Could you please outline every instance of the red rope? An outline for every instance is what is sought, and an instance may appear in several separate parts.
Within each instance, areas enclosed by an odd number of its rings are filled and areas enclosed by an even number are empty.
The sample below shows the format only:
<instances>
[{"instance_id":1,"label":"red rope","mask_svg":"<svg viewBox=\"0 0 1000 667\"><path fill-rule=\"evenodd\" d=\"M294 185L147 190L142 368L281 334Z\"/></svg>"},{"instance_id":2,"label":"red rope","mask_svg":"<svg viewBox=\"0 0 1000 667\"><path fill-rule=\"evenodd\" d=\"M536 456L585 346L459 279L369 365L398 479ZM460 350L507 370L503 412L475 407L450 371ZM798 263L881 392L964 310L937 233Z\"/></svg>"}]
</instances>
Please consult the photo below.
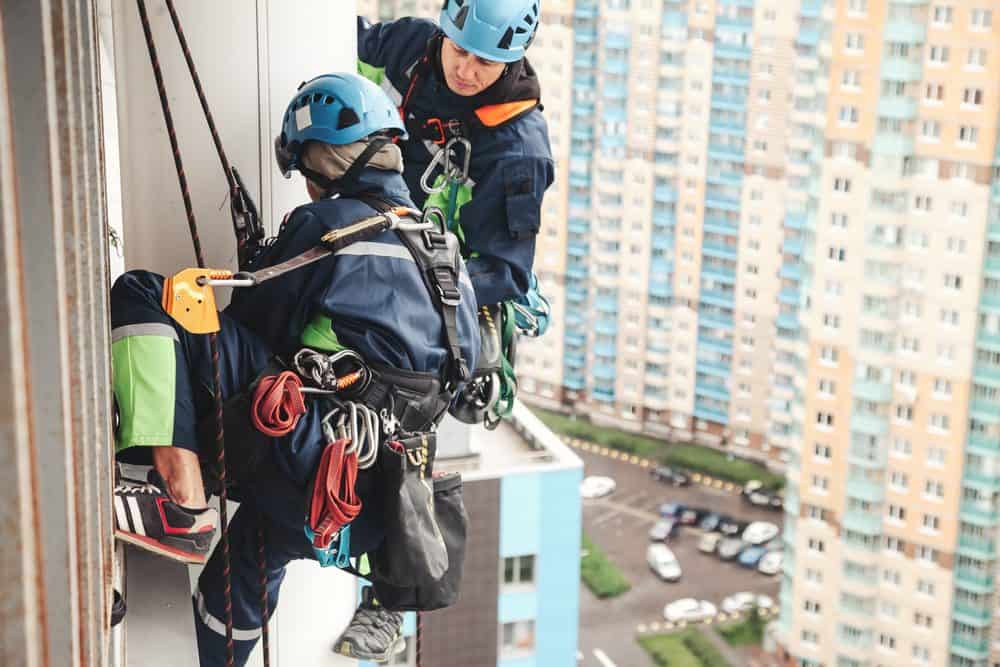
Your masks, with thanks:
<instances>
[{"instance_id":1,"label":"red rope","mask_svg":"<svg viewBox=\"0 0 1000 667\"><path fill-rule=\"evenodd\" d=\"M325 549L329 547L335 534L341 527L350 523L361 511L361 501L354 489L358 471L356 452L345 453L351 441L345 438L327 445L321 457L313 490L309 517L310 527L314 533L314 546Z\"/></svg>"},{"instance_id":2,"label":"red rope","mask_svg":"<svg viewBox=\"0 0 1000 667\"><path fill-rule=\"evenodd\" d=\"M288 434L294 429L302 415L307 411L301 390L303 385L298 375L291 371L285 371L277 375L262 378L254 392L251 414L251 420L255 428L271 437L280 437Z\"/></svg>"}]
</instances>

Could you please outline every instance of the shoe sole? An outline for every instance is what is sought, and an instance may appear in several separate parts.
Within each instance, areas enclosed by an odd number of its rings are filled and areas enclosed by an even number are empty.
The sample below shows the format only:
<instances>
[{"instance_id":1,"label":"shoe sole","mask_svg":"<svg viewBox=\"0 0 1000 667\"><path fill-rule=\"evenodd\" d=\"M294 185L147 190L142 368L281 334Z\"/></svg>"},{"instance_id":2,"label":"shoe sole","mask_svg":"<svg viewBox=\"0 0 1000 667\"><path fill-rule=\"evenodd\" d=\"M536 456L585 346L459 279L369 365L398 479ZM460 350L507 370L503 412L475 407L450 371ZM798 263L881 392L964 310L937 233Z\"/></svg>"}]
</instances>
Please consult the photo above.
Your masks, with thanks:
<instances>
[{"instance_id":1,"label":"shoe sole","mask_svg":"<svg viewBox=\"0 0 1000 667\"><path fill-rule=\"evenodd\" d=\"M383 653L379 654L369 653L356 651L348 644L344 647L346 650L339 649L340 643L335 647L333 653L358 660L372 661L378 663L387 663L391 658L404 652L406 647L405 638L401 635L395 639L393 644Z\"/></svg>"},{"instance_id":2,"label":"shoe sole","mask_svg":"<svg viewBox=\"0 0 1000 667\"><path fill-rule=\"evenodd\" d=\"M197 554L171 547L151 538L116 529L115 537L120 540L174 561L189 564L201 565L207 561L207 554Z\"/></svg>"}]
</instances>

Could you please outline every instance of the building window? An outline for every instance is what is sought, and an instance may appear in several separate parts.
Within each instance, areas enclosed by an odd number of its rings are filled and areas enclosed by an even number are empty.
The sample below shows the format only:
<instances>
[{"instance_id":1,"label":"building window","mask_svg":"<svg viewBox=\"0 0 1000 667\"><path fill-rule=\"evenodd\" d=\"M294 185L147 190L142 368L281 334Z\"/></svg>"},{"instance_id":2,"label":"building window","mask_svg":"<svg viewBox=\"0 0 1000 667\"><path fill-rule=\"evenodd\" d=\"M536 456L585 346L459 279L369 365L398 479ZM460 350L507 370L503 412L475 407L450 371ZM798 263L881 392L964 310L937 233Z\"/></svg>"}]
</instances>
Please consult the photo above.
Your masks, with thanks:
<instances>
[{"instance_id":1,"label":"building window","mask_svg":"<svg viewBox=\"0 0 1000 667\"><path fill-rule=\"evenodd\" d=\"M832 451L831 447L828 445L817 443L814 446L814 454L817 460L828 461L831 459Z\"/></svg>"},{"instance_id":2,"label":"building window","mask_svg":"<svg viewBox=\"0 0 1000 667\"><path fill-rule=\"evenodd\" d=\"M947 432L950 427L950 419L948 415L940 414L930 414L929 424L930 428L938 431Z\"/></svg>"},{"instance_id":3,"label":"building window","mask_svg":"<svg viewBox=\"0 0 1000 667\"><path fill-rule=\"evenodd\" d=\"M842 126L853 126L858 123L859 115L857 107L851 106L841 106L839 112L839 121Z\"/></svg>"},{"instance_id":4,"label":"building window","mask_svg":"<svg viewBox=\"0 0 1000 667\"><path fill-rule=\"evenodd\" d=\"M900 586L901 582L901 575L899 571L888 569L884 569L882 575L883 583L894 586ZM892 540L896 538L888 538Z\"/></svg>"},{"instance_id":5,"label":"building window","mask_svg":"<svg viewBox=\"0 0 1000 667\"><path fill-rule=\"evenodd\" d=\"M908 476L904 473L897 471L891 471L889 482L891 486L900 491L906 491L908 487Z\"/></svg>"},{"instance_id":6,"label":"building window","mask_svg":"<svg viewBox=\"0 0 1000 667\"><path fill-rule=\"evenodd\" d=\"M985 30L990 28L992 24L992 11L985 9L972 9L970 16L970 28L974 30Z\"/></svg>"},{"instance_id":7,"label":"building window","mask_svg":"<svg viewBox=\"0 0 1000 667\"><path fill-rule=\"evenodd\" d=\"M894 637L890 635L883 633L879 633L879 645L883 648L889 650L895 650L896 645L896 641Z\"/></svg>"},{"instance_id":8,"label":"building window","mask_svg":"<svg viewBox=\"0 0 1000 667\"><path fill-rule=\"evenodd\" d=\"M933 23L939 26L950 26L953 18L953 9L951 6L943 5L937 5L933 7L932 19Z\"/></svg>"},{"instance_id":9,"label":"building window","mask_svg":"<svg viewBox=\"0 0 1000 667\"><path fill-rule=\"evenodd\" d=\"M928 103L942 103L944 96L944 86L939 83L926 83L924 101Z\"/></svg>"},{"instance_id":10,"label":"building window","mask_svg":"<svg viewBox=\"0 0 1000 667\"><path fill-rule=\"evenodd\" d=\"M894 504L889 504L888 509L888 516L892 519L898 521L905 521L906 514L906 510L902 507Z\"/></svg>"},{"instance_id":11,"label":"building window","mask_svg":"<svg viewBox=\"0 0 1000 667\"><path fill-rule=\"evenodd\" d=\"M927 530L937 532L940 528L940 517L930 514L924 514L922 524L923 528Z\"/></svg>"},{"instance_id":12,"label":"building window","mask_svg":"<svg viewBox=\"0 0 1000 667\"><path fill-rule=\"evenodd\" d=\"M921 122L920 135L922 140L935 141L940 139L940 122L933 120L924 120Z\"/></svg>"},{"instance_id":13,"label":"building window","mask_svg":"<svg viewBox=\"0 0 1000 667\"><path fill-rule=\"evenodd\" d=\"M893 455L901 458L905 458L910 456L912 452L912 444L910 440L897 437L892 440L891 449Z\"/></svg>"},{"instance_id":14,"label":"building window","mask_svg":"<svg viewBox=\"0 0 1000 667\"><path fill-rule=\"evenodd\" d=\"M975 69L980 69L985 68L987 60L987 50L984 48L970 48L968 52L966 64L968 68Z\"/></svg>"},{"instance_id":15,"label":"building window","mask_svg":"<svg viewBox=\"0 0 1000 667\"><path fill-rule=\"evenodd\" d=\"M955 274L944 274L944 286L948 289L954 290L956 291L961 290L962 284L962 276Z\"/></svg>"},{"instance_id":16,"label":"building window","mask_svg":"<svg viewBox=\"0 0 1000 667\"><path fill-rule=\"evenodd\" d=\"M834 179L834 184L833 188L835 192L846 194L851 191L851 180L847 178L842 177L838 177Z\"/></svg>"},{"instance_id":17,"label":"building window","mask_svg":"<svg viewBox=\"0 0 1000 667\"><path fill-rule=\"evenodd\" d=\"M845 50L853 52L861 52L864 48L864 37L861 33L851 32L846 34L845 41Z\"/></svg>"},{"instance_id":18,"label":"building window","mask_svg":"<svg viewBox=\"0 0 1000 667\"><path fill-rule=\"evenodd\" d=\"M849 0L848 5L848 13L854 15L862 15L866 14L868 5L868 0Z\"/></svg>"},{"instance_id":19,"label":"building window","mask_svg":"<svg viewBox=\"0 0 1000 667\"><path fill-rule=\"evenodd\" d=\"M530 585L535 583L535 555L524 555L520 556L508 557L504 559L504 574L503 583L509 585Z\"/></svg>"},{"instance_id":20,"label":"building window","mask_svg":"<svg viewBox=\"0 0 1000 667\"><path fill-rule=\"evenodd\" d=\"M980 88L965 88L963 94L963 104L968 106L977 107L981 106L983 101L983 90Z\"/></svg>"},{"instance_id":21,"label":"building window","mask_svg":"<svg viewBox=\"0 0 1000 667\"><path fill-rule=\"evenodd\" d=\"M885 549L891 552L898 553L903 553L905 550L905 542L897 537L891 536L887 536L885 542ZM899 586L899 574L897 571L895 584Z\"/></svg>"},{"instance_id":22,"label":"building window","mask_svg":"<svg viewBox=\"0 0 1000 667\"><path fill-rule=\"evenodd\" d=\"M535 647L535 620L523 620L502 624L500 636L500 652L502 656L532 652Z\"/></svg>"},{"instance_id":23,"label":"building window","mask_svg":"<svg viewBox=\"0 0 1000 667\"><path fill-rule=\"evenodd\" d=\"M855 90L860 88L860 72L857 70L844 70L842 77L842 87L845 88Z\"/></svg>"},{"instance_id":24,"label":"building window","mask_svg":"<svg viewBox=\"0 0 1000 667\"><path fill-rule=\"evenodd\" d=\"M947 63L950 53L949 47L940 45L933 45L929 47L928 60L933 64L942 64Z\"/></svg>"},{"instance_id":25,"label":"building window","mask_svg":"<svg viewBox=\"0 0 1000 667\"><path fill-rule=\"evenodd\" d=\"M979 134L979 128L975 126L962 125L959 129L958 139L959 143L965 144L973 146L977 143Z\"/></svg>"},{"instance_id":26,"label":"building window","mask_svg":"<svg viewBox=\"0 0 1000 667\"><path fill-rule=\"evenodd\" d=\"M807 545L809 551L817 553L824 553L825 549L825 543L821 540L817 538L811 538L811 536L808 540Z\"/></svg>"},{"instance_id":27,"label":"building window","mask_svg":"<svg viewBox=\"0 0 1000 667\"><path fill-rule=\"evenodd\" d=\"M834 381L829 379L820 379L818 385L819 393L825 396L833 396L836 392L836 385Z\"/></svg>"},{"instance_id":28,"label":"building window","mask_svg":"<svg viewBox=\"0 0 1000 667\"><path fill-rule=\"evenodd\" d=\"M925 485L924 494L930 498L941 499L944 497L944 485L941 481L929 479L925 481Z\"/></svg>"},{"instance_id":29,"label":"building window","mask_svg":"<svg viewBox=\"0 0 1000 667\"><path fill-rule=\"evenodd\" d=\"M839 357L838 351L836 348L824 346L820 351L820 360L828 365L836 365Z\"/></svg>"}]
</instances>

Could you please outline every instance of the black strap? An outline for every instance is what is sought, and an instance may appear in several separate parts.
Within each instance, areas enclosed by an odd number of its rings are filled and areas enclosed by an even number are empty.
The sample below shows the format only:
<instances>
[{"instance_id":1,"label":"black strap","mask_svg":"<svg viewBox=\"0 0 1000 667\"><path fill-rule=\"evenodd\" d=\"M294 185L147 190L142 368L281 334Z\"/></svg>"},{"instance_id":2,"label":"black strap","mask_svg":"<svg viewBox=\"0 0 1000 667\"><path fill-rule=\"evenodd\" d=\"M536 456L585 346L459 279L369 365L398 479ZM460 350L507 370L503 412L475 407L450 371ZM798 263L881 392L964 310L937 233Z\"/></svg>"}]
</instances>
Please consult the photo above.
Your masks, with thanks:
<instances>
[{"instance_id":1,"label":"black strap","mask_svg":"<svg viewBox=\"0 0 1000 667\"><path fill-rule=\"evenodd\" d=\"M410 253L418 267L444 326L445 340L449 353L449 362L443 379L447 389L451 390L471 377L467 362L462 353L457 321L457 314L461 299L459 284L461 255L458 249L456 238L449 244L449 235L441 230L426 230L422 232L406 230L396 230L399 237ZM375 197L364 195L357 197L382 214L391 208L389 204Z\"/></svg>"}]
</instances>

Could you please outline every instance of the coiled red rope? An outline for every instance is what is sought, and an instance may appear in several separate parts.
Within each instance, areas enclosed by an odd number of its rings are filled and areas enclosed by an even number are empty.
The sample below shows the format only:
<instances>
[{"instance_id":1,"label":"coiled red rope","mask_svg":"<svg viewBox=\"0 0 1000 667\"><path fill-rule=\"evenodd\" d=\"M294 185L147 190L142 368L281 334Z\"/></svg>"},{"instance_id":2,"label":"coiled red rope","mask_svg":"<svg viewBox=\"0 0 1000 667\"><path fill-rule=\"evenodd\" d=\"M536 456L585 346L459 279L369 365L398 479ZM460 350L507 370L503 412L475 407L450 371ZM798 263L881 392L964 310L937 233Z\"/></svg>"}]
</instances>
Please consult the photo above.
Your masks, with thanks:
<instances>
[{"instance_id":1,"label":"coiled red rope","mask_svg":"<svg viewBox=\"0 0 1000 667\"><path fill-rule=\"evenodd\" d=\"M309 524L314 533L314 546L325 549L329 547L335 534L341 527L350 523L361 511L361 501L355 490L355 486L358 470L356 451L346 452L351 441L345 437L327 445L322 454L318 468L310 505Z\"/></svg>"},{"instance_id":2,"label":"coiled red rope","mask_svg":"<svg viewBox=\"0 0 1000 667\"><path fill-rule=\"evenodd\" d=\"M254 392L250 416L253 426L261 432L271 437L280 437L291 433L306 410L305 400L301 391L303 384L298 375L291 371L285 371L275 376L267 376L261 379Z\"/></svg>"}]
</instances>

